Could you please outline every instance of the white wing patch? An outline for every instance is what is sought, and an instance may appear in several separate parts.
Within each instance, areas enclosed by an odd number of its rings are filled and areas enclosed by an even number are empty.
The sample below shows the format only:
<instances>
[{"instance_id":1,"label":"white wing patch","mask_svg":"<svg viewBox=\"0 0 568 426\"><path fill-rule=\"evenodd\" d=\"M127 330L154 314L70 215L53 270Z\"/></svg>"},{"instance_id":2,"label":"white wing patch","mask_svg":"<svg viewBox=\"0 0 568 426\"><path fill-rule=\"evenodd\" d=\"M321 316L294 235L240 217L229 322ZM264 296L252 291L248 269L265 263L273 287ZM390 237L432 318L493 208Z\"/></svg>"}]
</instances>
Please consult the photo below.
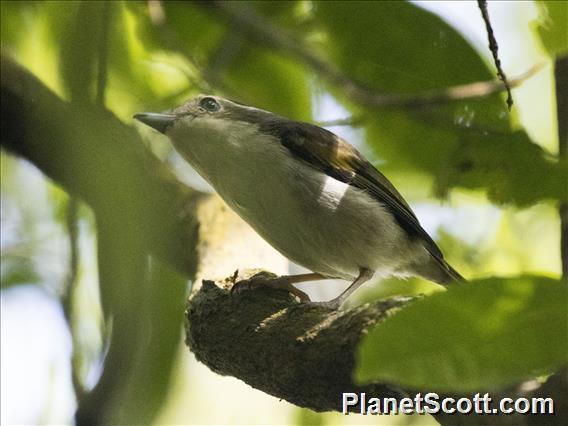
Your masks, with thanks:
<instances>
[{"instance_id":1,"label":"white wing patch","mask_svg":"<svg viewBox=\"0 0 568 426\"><path fill-rule=\"evenodd\" d=\"M329 176L326 176L322 190L318 198L318 201L326 204L334 210L339 206L348 189L349 189L349 185Z\"/></svg>"}]
</instances>

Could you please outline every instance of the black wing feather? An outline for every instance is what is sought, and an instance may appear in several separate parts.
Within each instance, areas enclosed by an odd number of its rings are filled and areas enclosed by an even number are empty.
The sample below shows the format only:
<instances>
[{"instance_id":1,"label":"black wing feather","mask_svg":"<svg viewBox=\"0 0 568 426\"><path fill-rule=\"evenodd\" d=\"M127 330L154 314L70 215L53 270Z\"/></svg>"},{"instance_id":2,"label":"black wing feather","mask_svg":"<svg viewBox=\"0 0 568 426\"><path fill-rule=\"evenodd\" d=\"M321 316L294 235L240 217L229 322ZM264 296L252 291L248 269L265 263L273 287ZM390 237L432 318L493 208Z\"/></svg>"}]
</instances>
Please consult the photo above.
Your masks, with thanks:
<instances>
[{"instance_id":1,"label":"black wing feather","mask_svg":"<svg viewBox=\"0 0 568 426\"><path fill-rule=\"evenodd\" d=\"M275 135L294 157L309 164L316 169L342 182L346 183L364 191L387 208L397 222L407 233L411 237L421 239L428 251L438 260L444 263L442 253L435 243L423 228L405 200L385 176L381 173L353 147L339 137L323 128L310 124L281 119L265 121L261 126L261 130Z\"/></svg>"}]
</instances>

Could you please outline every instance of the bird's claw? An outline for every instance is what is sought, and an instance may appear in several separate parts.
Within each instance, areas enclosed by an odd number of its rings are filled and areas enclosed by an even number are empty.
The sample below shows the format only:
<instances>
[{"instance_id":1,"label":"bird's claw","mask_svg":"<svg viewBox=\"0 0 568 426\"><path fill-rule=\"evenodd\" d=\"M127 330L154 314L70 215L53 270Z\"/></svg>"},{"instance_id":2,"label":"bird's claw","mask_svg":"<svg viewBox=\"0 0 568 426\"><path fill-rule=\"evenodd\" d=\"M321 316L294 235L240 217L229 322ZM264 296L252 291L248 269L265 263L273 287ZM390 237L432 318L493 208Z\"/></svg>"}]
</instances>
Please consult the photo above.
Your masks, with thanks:
<instances>
[{"instance_id":1,"label":"bird's claw","mask_svg":"<svg viewBox=\"0 0 568 426\"><path fill-rule=\"evenodd\" d=\"M304 292L293 286L288 276L278 277L271 273L261 272L249 278L235 283L232 287L230 291L231 294L240 294L243 292L254 290L260 288L265 288L284 289L298 298L302 302L309 302L310 300L308 295Z\"/></svg>"}]
</instances>

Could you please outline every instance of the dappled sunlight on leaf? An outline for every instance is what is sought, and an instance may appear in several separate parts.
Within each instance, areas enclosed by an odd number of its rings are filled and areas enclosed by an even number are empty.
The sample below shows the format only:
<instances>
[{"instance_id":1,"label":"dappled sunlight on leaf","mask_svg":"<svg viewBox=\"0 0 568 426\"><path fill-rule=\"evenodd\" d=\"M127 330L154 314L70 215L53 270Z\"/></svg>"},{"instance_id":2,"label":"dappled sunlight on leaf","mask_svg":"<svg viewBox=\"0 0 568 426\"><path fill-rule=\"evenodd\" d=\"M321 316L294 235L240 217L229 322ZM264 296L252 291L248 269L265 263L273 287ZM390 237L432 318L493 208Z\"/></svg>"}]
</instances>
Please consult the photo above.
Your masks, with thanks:
<instances>
[{"instance_id":1,"label":"dappled sunlight on leaf","mask_svg":"<svg viewBox=\"0 0 568 426\"><path fill-rule=\"evenodd\" d=\"M535 31L540 37L543 46L552 57L559 57L568 53L568 30L566 24L568 21L568 3L564 1L540 1L536 3L540 10L541 18L535 25Z\"/></svg>"},{"instance_id":2,"label":"dappled sunlight on leaf","mask_svg":"<svg viewBox=\"0 0 568 426\"><path fill-rule=\"evenodd\" d=\"M64 93L59 74L58 52L59 48L55 29L64 26L75 7L71 5L63 5L59 2L36 2L2 1L0 5L2 47L8 51L22 65L30 70L43 82L54 91L61 95ZM58 20L58 25L53 23L56 16Z\"/></svg>"},{"instance_id":3,"label":"dappled sunlight on leaf","mask_svg":"<svg viewBox=\"0 0 568 426\"><path fill-rule=\"evenodd\" d=\"M357 376L362 382L385 381L421 389L468 392L501 388L538 374L550 372L568 363L568 336L567 311L568 289L557 280L534 276L520 276L507 279L494 278L474 281L465 285L457 286L414 302L375 327L364 339L360 347Z\"/></svg>"}]
</instances>

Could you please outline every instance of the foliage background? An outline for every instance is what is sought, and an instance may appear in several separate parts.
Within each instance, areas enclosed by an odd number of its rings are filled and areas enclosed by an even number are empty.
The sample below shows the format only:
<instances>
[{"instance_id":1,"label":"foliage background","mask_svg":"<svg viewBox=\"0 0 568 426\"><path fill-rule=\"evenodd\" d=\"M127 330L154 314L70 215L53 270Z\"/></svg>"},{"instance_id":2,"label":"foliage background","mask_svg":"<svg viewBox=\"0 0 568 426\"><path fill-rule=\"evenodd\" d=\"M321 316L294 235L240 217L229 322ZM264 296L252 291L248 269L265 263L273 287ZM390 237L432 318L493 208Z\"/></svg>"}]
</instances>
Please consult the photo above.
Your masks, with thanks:
<instances>
[{"instance_id":1,"label":"foliage background","mask_svg":"<svg viewBox=\"0 0 568 426\"><path fill-rule=\"evenodd\" d=\"M351 117L351 125L329 126L369 156L405 195L428 231L435 236L450 262L468 278L525 276L529 286L538 281L531 276L559 279L561 267L557 202L565 199L566 168L553 159L558 152L551 60L566 51L566 9L561 2L489 4L505 70L511 77L522 73L538 62L545 66L513 93L515 106L509 114L502 95L419 108L371 107L325 75L329 70L317 70L294 49L266 47L267 41L249 36L217 10L186 2L1 2L2 54L8 53L66 101L99 103L142 134L150 150L175 170L180 179L199 189L206 186L174 154L167 143L130 119L134 112L166 110L199 93L215 92L299 120L320 122ZM72 419L74 403L71 364L75 372L75 389L95 386L101 371L106 327L99 301L95 218L87 205L78 203L34 167L2 150L2 423L67 423ZM259 17L292 37L309 52L316 52L332 69L376 92L407 95L495 78L481 19L474 2L460 4L317 2L286 2L236 3L236 12ZM157 423L333 423L370 422L367 418L315 415L250 389L234 379L216 377L187 354L180 340L170 344L172 351L147 362L166 363L163 376L150 383L160 410L146 415ZM367 286L358 299L439 291L437 286L415 279L403 282L391 280ZM182 301L186 280L164 265L152 264L156 279L169 281L160 297ZM315 298L329 298L338 291L335 283L311 290ZM221 397L223 409L212 409ZM155 330L166 339L169 330ZM75 268L72 253L79 255Z\"/></svg>"}]
</instances>

